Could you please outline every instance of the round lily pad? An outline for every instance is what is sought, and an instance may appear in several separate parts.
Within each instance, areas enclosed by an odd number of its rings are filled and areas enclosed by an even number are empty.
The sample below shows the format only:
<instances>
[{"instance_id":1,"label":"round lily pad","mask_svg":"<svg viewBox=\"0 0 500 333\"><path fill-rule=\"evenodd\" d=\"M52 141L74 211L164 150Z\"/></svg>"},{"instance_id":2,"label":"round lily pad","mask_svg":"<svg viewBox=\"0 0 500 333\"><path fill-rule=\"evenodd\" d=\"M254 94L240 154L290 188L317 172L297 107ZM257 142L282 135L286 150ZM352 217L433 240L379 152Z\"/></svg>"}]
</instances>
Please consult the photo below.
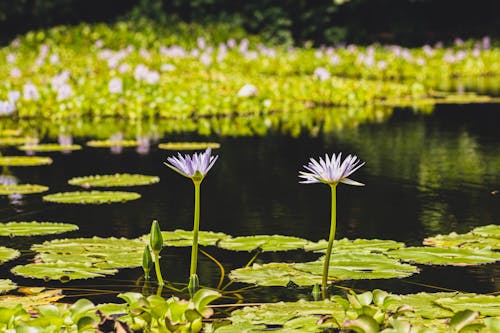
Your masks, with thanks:
<instances>
[{"instance_id":1,"label":"round lily pad","mask_svg":"<svg viewBox=\"0 0 500 333\"><path fill-rule=\"evenodd\" d=\"M285 251L304 248L305 245L309 243L308 240L296 237L277 235L257 235L255 236L238 237L221 240L218 244L219 247L230 250L237 251L251 251L259 248L263 251Z\"/></svg>"},{"instance_id":2,"label":"round lily pad","mask_svg":"<svg viewBox=\"0 0 500 333\"><path fill-rule=\"evenodd\" d=\"M17 287L15 283L14 283L9 279L0 279L0 293L4 293L11 290L15 289Z\"/></svg>"},{"instance_id":3,"label":"round lily pad","mask_svg":"<svg viewBox=\"0 0 500 333\"><path fill-rule=\"evenodd\" d=\"M25 295L5 295L0 297L0 307L9 308L13 308L18 305L22 305L24 309L29 309L36 306L53 303L64 297L62 294L62 290L59 289L45 290L45 288L30 288L29 292L26 292ZM38 289L35 293L34 289ZM21 287L17 290L20 291Z\"/></svg>"},{"instance_id":4,"label":"round lily pad","mask_svg":"<svg viewBox=\"0 0 500 333\"><path fill-rule=\"evenodd\" d=\"M463 296L442 298L440 298L434 301L441 306L451 310L455 312L466 310L478 311L484 316L491 316L493 317L500 316L500 296L486 295L467 295Z\"/></svg>"},{"instance_id":5,"label":"round lily pad","mask_svg":"<svg viewBox=\"0 0 500 333\"><path fill-rule=\"evenodd\" d=\"M184 247L192 245L193 236L193 232L184 230L177 229L173 231L166 231L162 232L162 236L165 244L167 246ZM204 231L199 231L198 237L198 241L199 245L206 246L215 246L219 241L231 238L231 236L225 234L220 232ZM149 235L146 236L149 237Z\"/></svg>"},{"instance_id":6,"label":"round lily pad","mask_svg":"<svg viewBox=\"0 0 500 333\"><path fill-rule=\"evenodd\" d=\"M472 233L480 236L500 239L500 225L488 225L486 226L478 227L472 230Z\"/></svg>"},{"instance_id":7,"label":"round lily pad","mask_svg":"<svg viewBox=\"0 0 500 333\"><path fill-rule=\"evenodd\" d=\"M399 307L405 305L410 305L415 310L415 314L424 318L432 319L449 318L453 316L453 312L436 304L436 300L443 298L452 298L461 295L471 295L454 292L446 292L428 293L422 292L422 293L402 295L392 300L392 301L388 306L388 310L391 311L396 312Z\"/></svg>"},{"instance_id":8,"label":"round lily pad","mask_svg":"<svg viewBox=\"0 0 500 333\"><path fill-rule=\"evenodd\" d=\"M0 195L22 194L28 194L39 193L47 191L49 188L45 186L40 185L24 184L14 184L12 185L0 185Z\"/></svg>"},{"instance_id":9,"label":"round lily pad","mask_svg":"<svg viewBox=\"0 0 500 333\"><path fill-rule=\"evenodd\" d=\"M494 262L500 260L500 253L486 250L473 249L453 248L423 247L409 247L386 252L388 256L402 260L421 264L436 265L442 265L465 266L476 265Z\"/></svg>"},{"instance_id":10,"label":"round lily pad","mask_svg":"<svg viewBox=\"0 0 500 333\"><path fill-rule=\"evenodd\" d=\"M155 176L142 175L138 174L114 174L112 175L97 175L73 178L68 181L69 184L79 186L86 188L97 187L109 187L132 186L147 185L157 183L159 182L159 177Z\"/></svg>"},{"instance_id":11,"label":"round lily pad","mask_svg":"<svg viewBox=\"0 0 500 333\"><path fill-rule=\"evenodd\" d=\"M399 248L404 247L404 243L398 242L391 240L365 239L359 239L351 240L344 238L345 239L335 240L333 244L333 248L332 253L347 252L371 252L376 253L380 252L384 253L385 251ZM326 240L321 240L314 243L310 243L305 246L305 250L308 251L322 252L322 253L326 252L327 247L328 243Z\"/></svg>"},{"instance_id":12,"label":"round lily pad","mask_svg":"<svg viewBox=\"0 0 500 333\"><path fill-rule=\"evenodd\" d=\"M5 156L0 158L0 166L32 166L47 165L53 163L52 159L48 157L26 156Z\"/></svg>"},{"instance_id":13,"label":"round lily pad","mask_svg":"<svg viewBox=\"0 0 500 333\"><path fill-rule=\"evenodd\" d=\"M20 129L4 129L0 130L0 136L3 137L18 136L22 134L22 130Z\"/></svg>"},{"instance_id":14,"label":"round lily pad","mask_svg":"<svg viewBox=\"0 0 500 333\"><path fill-rule=\"evenodd\" d=\"M115 141L107 140L91 140L86 143L86 145L92 147L99 148L122 147L134 147L139 145L139 142L135 140L119 140Z\"/></svg>"},{"instance_id":15,"label":"round lily pad","mask_svg":"<svg viewBox=\"0 0 500 333\"><path fill-rule=\"evenodd\" d=\"M79 145L66 145L52 144L48 144L26 145L20 146L17 148L24 151L45 152L65 151L69 151L80 150L82 147Z\"/></svg>"},{"instance_id":16,"label":"round lily pad","mask_svg":"<svg viewBox=\"0 0 500 333\"><path fill-rule=\"evenodd\" d=\"M10 260L17 258L20 254L21 253L17 250L5 247L1 247L0 245L0 263L3 263Z\"/></svg>"},{"instance_id":17,"label":"round lily pad","mask_svg":"<svg viewBox=\"0 0 500 333\"><path fill-rule=\"evenodd\" d=\"M16 236L27 236L38 235L55 234L62 233L75 230L78 230L78 226L73 224L58 223L52 222L39 222L34 221L30 222L16 222L0 223L0 236L7 236L11 237Z\"/></svg>"},{"instance_id":18,"label":"round lily pad","mask_svg":"<svg viewBox=\"0 0 500 333\"><path fill-rule=\"evenodd\" d=\"M124 202L138 199L142 196L139 194L134 192L112 191L90 191L86 192L78 191L73 192L65 192L47 195L43 197L44 201L59 203L72 204L101 204L119 202Z\"/></svg>"},{"instance_id":19,"label":"round lily pad","mask_svg":"<svg viewBox=\"0 0 500 333\"><path fill-rule=\"evenodd\" d=\"M220 144L215 142L169 142L167 143L162 143L158 145L159 150L160 149L167 150L203 150L208 148L215 149L220 148Z\"/></svg>"},{"instance_id":20,"label":"round lily pad","mask_svg":"<svg viewBox=\"0 0 500 333\"><path fill-rule=\"evenodd\" d=\"M25 137L0 137L0 146L14 146L30 144L35 144L39 143L37 138Z\"/></svg>"},{"instance_id":21,"label":"round lily pad","mask_svg":"<svg viewBox=\"0 0 500 333\"><path fill-rule=\"evenodd\" d=\"M48 279L55 280L67 281L75 279L85 279L99 277L114 274L118 271L114 269L94 267L85 263L59 262L52 262L50 263L37 263L15 266L11 271L15 274L30 278Z\"/></svg>"},{"instance_id":22,"label":"round lily pad","mask_svg":"<svg viewBox=\"0 0 500 333\"><path fill-rule=\"evenodd\" d=\"M439 235L431 237L424 239L423 244L432 246L441 247L457 247L471 249L482 249L487 250L491 249L496 250L500 250L500 238L493 238L485 236L478 235L471 232L464 234L458 234L453 232L447 235Z\"/></svg>"}]
</instances>

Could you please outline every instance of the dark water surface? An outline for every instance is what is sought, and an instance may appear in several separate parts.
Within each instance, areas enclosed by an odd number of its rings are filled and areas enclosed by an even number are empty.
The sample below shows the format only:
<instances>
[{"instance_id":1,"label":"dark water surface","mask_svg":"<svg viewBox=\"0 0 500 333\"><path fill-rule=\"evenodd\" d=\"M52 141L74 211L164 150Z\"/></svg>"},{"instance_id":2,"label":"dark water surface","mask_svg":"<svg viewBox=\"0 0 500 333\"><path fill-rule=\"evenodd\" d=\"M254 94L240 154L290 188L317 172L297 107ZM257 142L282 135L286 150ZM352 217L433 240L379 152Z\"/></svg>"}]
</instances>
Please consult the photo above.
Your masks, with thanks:
<instances>
[{"instance_id":1,"label":"dark water surface","mask_svg":"<svg viewBox=\"0 0 500 333\"><path fill-rule=\"evenodd\" d=\"M296 138L276 133L261 137L200 137L196 135L165 136L161 142L174 141L216 140L222 144L216 152L220 157L202 185L201 214L201 229L223 232L232 235L280 234L301 237L313 240L327 238L329 227L329 190L327 186L298 184L298 172L311 156L316 158L327 153L340 152L357 154L367 164L351 178L365 183L366 187L339 186L337 238L370 238L391 239L404 242L408 245L419 245L425 237L452 232L465 233L477 226L497 224L500 211L500 172L500 105L439 105L431 115L415 114L408 110L396 110L388 121L380 124L369 124L332 133L319 133L314 136L304 134ZM131 202L107 205L61 205L41 202L42 195L29 195L17 200L0 197L0 221L57 221L78 224L80 231L55 236L2 238L2 245L27 250L31 244L49 239L98 236L134 238L149 232L151 220L158 219L163 230L192 229L193 189L191 182L165 167L163 163L171 153L155 148L153 144L148 155L140 155L132 148L125 148L120 154L112 154L109 149L85 148L70 154L50 153L55 162L50 166L9 169L19 182L48 185L51 193L77 189L66 184L70 177L109 173L140 173L160 176L160 183L150 186L129 188L142 194L142 199ZM438 291L442 288L471 292L493 292L499 290L499 263L468 268L420 266L421 273L403 280L351 281L341 285L362 289L381 288L396 292ZM142 269L122 269L118 275L109 278L66 283L50 282L50 286L82 289L141 290L133 285L141 275ZM187 280L190 250L186 248L163 249L162 261L164 273L169 281L182 282ZM270 301L302 297L309 290L292 290L284 288L261 288L245 295L247 301ZM223 262L227 270L243 266L252 255L245 252L231 252L209 247L205 249ZM203 256L198 264L201 284L216 286L220 272L211 261ZM311 259L311 255L296 251L261 255L257 262L276 261L302 261ZM23 279L8 272L16 264L27 262L33 257L28 253L13 263L4 264L0 278L10 278L21 285L39 285L45 283L39 280ZM3 149L5 155L20 154L14 149Z\"/></svg>"}]
</instances>

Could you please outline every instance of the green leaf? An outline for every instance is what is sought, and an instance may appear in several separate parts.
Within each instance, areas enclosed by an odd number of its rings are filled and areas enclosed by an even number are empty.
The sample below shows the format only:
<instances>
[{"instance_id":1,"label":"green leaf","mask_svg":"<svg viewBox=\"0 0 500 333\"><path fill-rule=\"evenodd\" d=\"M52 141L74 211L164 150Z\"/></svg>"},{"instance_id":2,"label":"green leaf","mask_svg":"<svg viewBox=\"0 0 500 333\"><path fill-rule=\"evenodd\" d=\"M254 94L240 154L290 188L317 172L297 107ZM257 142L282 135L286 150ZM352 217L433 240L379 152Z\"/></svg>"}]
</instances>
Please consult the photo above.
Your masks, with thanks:
<instances>
[{"instance_id":1,"label":"green leaf","mask_svg":"<svg viewBox=\"0 0 500 333\"><path fill-rule=\"evenodd\" d=\"M477 317L478 319L479 313L474 311L468 310L462 310L464 311L457 312L451 319L449 325L450 327L458 332L459 331L466 326L472 324Z\"/></svg>"},{"instance_id":2,"label":"green leaf","mask_svg":"<svg viewBox=\"0 0 500 333\"><path fill-rule=\"evenodd\" d=\"M488 249L500 250L500 238L495 238L484 236L479 235L471 232L464 234L458 234L454 232L447 235L439 235L432 237L426 238L423 243L427 245L439 247L458 247L468 249L479 249L490 250Z\"/></svg>"},{"instance_id":3,"label":"green leaf","mask_svg":"<svg viewBox=\"0 0 500 333\"><path fill-rule=\"evenodd\" d=\"M346 328L358 333L378 333L379 331L379 326L377 322L371 317L366 315L362 315L357 318L357 319L345 321L343 324L343 328Z\"/></svg>"},{"instance_id":4,"label":"green leaf","mask_svg":"<svg viewBox=\"0 0 500 333\"><path fill-rule=\"evenodd\" d=\"M219 292L209 289L199 289L193 296L192 300L194 304L196 310L205 318L209 318L213 314L213 310L211 308L207 308L207 305L214 301L222 296Z\"/></svg>"},{"instance_id":5,"label":"green leaf","mask_svg":"<svg viewBox=\"0 0 500 333\"><path fill-rule=\"evenodd\" d=\"M34 144L38 143L38 139L37 138L29 137L10 137L6 136L8 137L0 137L0 146L15 146L29 144Z\"/></svg>"},{"instance_id":6,"label":"green leaf","mask_svg":"<svg viewBox=\"0 0 500 333\"><path fill-rule=\"evenodd\" d=\"M86 143L87 146L91 147L100 148L121 147L134 147L139 145L139 142L134 140L119 140L115 141L105 140L91 140Z\"/></svg>"},{"instance_id":7,"label":"green leaf","mask_svg":"<svg viewBox=\"0 0 500 333\"><path fill-rule=\"evenodd\" d=\"M0 158L0 166L36 166L52 164L52 159L48 157L23 156L5 156Z\"/></svg>"},{"instance_id":8,"label":"green leaf","mask_svg":"<svg viewBox=\"0 0 500 333\"><path fill-rule=\"evenodd\" d=\"M79 150L82 148L80 145L61 145L52 143L48 143L46 144L26 145L20 146L17 148L23 151L44 152L68 151L72 151Z\"/></svg>"},{"instance_id":9,"label":"green leaf","mask_svg":"<svg viewBox=\"0 0 500 333\"><path fill-rule=\"evenodd\" d=\"M62 233L70 231L78 230L78 226L73 224L69 224L52 222L39 222L34 221L30 222L16 222L0 223L0 236L7 236L11 237L16 236L27 236L40 235L55 234Z\"/></svg>"},{"instance_id":10,"label":"green leaf","mask_svg":"<svg viewBox=\"0 0 500 333\"><path fill-rule=\"evenodd\" d=\"M474 229L471 231L472 233L483 237L487 237L500 239L500 225L488 225L486 226L478 227Z\"/></svg>"},{"instance_id":11,"label":"green leaf","mask_svg":"<svg viewBox=\"0 0 500 333\"><path fill-rule=\"evenodd\" d=\"M45 201L58 203L71 204L102 204L118 202L122 202L139 199L142 196L139 194L134 192L112 191L94 191L82 192L77 191L73 192L65 192L48 195L44 196L43 199Z\"/></svg>"},{"instance_id":12,"label":"green leaf","mask_svg":"<svg viewBox=\"0 0 500 333\"><path fill-rule=\"evenodd\" d=\"M192 246L193 232L184 230L177 229L173 231L163 231L162 236L164 241L164 245L167 246L183 247ZM199 245L206 246L214 246L221 240L230 238L231 236L225 234L220 232L204 231L199 231L198 240Z\"/></svg>"},{"instance_id":13,"label":"green leaf","mask_svg":"<svg viewBox=\"0 0 500 333\"><path fill-rule=\"evenodd\" d=\"M106 275L111 275L116 273L117 269L94 267L88 264L81 263L61 262L52 262L48 263L37 263L15 266L11 271L15 274L30 278L35 278L47 280L47 279L54 280L60 280L64 282L76 279L85 279L99 277L103 277Z\"/></svg>"},{"instance_id":14,"label":"green leaf","mask_svg":"<svg viewBox=\"0 0 500 333\"><path fill-rule=\"evenodd\" d=\"M160 182L159 181L159 177L137 174L113 174L111 175L97 175L73 178L68 181L69 184L79 186L86 188L97 187L114 187L131 186L148 185Z\"/></svg>"},{"instance_id":15,"label":"green leaf","mask_svg":"<svg viewBox=\"0 0 500 333\"><path fill-rule=\"evenodd\" d=\"M422 264L441 265L468 266L495 262L495 261L500 260L500 253L486 250L475 250L456 248L415 247L409 247L387 252L388 256L410 262Z\"/></svg>"},{"instance_id":16,"label":"green leaf","mask_svg":"<svg viewBox=\"0 0 500 333\"><path fill-rule=\"evenodd\" d=\"M28 184L14 184L12 185L0 185L0 195L22 194L28 194L39 193L47 191L49 188L45 186L40 185Z\"/></svg>"},{"instance_id":17,"label":"green leaf","mask_svg":"<svg viewBox=\"0 0 500 333\"><path fill-rule=\"evenodd\" d=\"M159 149L168 150L204 150L207 148L215 149L220 148L220 144L219 143L211 142L170 142L166 143L160 143L158 146Z\"/></svg>"},{"instance_id":18,"label":"green leaf","mask_svg":"<svg viewBox=\"0 0 500 333\"><path fill-rule=\"evenodd\" d=\"M16 289L17 285L14 283L9 279L0 279L0 293L4 293L11 290Z\"/></svg>"},{"instance_id":19,"label":"green leaf","mask_svg":"<svg viewBox=\"0 0 500 333\"><path fill-rule=\"evenodd\" d=\"M7 261L17 258L20 254L21 253L17 250L5 247L0 246L0 264L1 264Z\"/></svg>"},{"instance_id":20,"label":"green leaf","mask_svg":"<svg viewBox=\"0 0 500 333\"><path fill-rule=\"evenodd\" d=\"M466 296L449 297L445 297L435 300L436 303L443 307L451 310L455 312L466 310L476 311L480 313L484 316L491 316L493 317L500 316L500 296L486 295L464 295Z\"/></svg>"},{"instance_id":21,"label":"green leaf","mask_svg":"<svg viewBox=\"0 0 500 333\"><path fill-rule=\"evenodd\" d=\"M398 242L391 240L365 239L361 239L349 240L345 238L344 239L336 240L334 241L333 246L332 253L349 252L354 252L358 253L363 252L384 253L389 250L398 249L404 247L404 243ZM326 240L321 240L315 243L308 243L305 247L306 251L326 252L326 250L328 243Z\"/></svg>"},{"instance_id":22,"label":"green leaf","mask_svg":"<svg viewBox=\"0 0 500 333\"><path fill-rule=\"evenodd\" d=\"M300 271L294 268L293 264L279 263L271 263L262 265L256 264L251 265L253 266L232 270L228 276L233 280L253 284L257 284L263 286L286 286L292 282L300 286L307 286L321 283L321 274L317 275Z\"/></svg>"},{"instance_id":23,"label":"green leaf","mask_svg":"<svg viewBox=\"0 0 500 333\"><path fill-rule=\"evenodd\" d=\"M278 235L259 235L255 236L252 236L229 238L221 240L218 244L219 247L229 250L238 251L251 251L259 248L263 251L285 251L304 248L305 245L309 243L309 241L302 238Z\"/></svg>"},{"instance_id":24,"label":"green leaf","mask_svg":"<svg viewBox=\"0 0 500 333\"><path fill-rule=\"evenodd\" d=\"M46 304L50 304L55 302L64 297L60 289L44 290L44 288L40 288L40 291L36 293L23 296L15 295L8 295L0 296L0 307L12 308L20 305L24 308L27 309L31 307Z\"/></svg>"},{"instance_id":25,"label":"green leaf","mask_svg":"<svg viewBox=\"0 0 500 333\"><path fill-rule=\"evenodd\" d=\"M399 295L399 298L394 300L388 307L388 310L394 312L399 308L406 305L411 306L415 311L415 315L430 319L445 318L450 318L453 314L453 312L444 308L435 302L437 299L446 298L454 298L463 295L455 292L441 292L437 293L423 293L403 295Z\"/></svg>"}]
</instances>

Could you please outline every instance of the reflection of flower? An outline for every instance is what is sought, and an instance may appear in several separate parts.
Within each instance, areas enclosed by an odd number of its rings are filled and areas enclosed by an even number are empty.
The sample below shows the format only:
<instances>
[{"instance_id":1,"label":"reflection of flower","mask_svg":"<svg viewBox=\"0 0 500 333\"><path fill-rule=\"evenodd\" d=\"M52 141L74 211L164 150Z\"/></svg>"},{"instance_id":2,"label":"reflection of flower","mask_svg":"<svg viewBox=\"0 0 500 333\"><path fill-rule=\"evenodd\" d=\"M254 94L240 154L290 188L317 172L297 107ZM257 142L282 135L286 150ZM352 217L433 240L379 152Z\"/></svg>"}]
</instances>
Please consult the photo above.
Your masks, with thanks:
<instances>
[{"instance_id":1,"label":"reflection of flower","mask_svg":"<svg viewBox=\"0 0 500 333\"><path fill-rule=\"evenodd\" d=\"M6 174L8 175L0 175L0 185L14 185L18 184L18 181L16 177Z\"/></svg>"},{"instance_id":2,"label":"reflection of flower","mask_svg":"<svg viewBox=\"0 0 500 333\"><path fill-rule=\"evenodd\" d=\"M366 163L360 161L355 155L348 155L341 164L341 152L337 155L333 154L331 158L325 153L325 160L320 157L319 162L311 158L310 162L303 167L310 172L300 171L299 177L304 178L304 180L300 182L305 184L314 183L324 183L332 185L340 183L344 183L350 185L356 185L360 186L364 185L348 178L346 178Z\"/></svg>"},{"instance_id":3,"label":"reflection of flower","mask_svg":"<svg viewBox=\"0 0 500 333\"><path fill-rule=\"evenodd\" d=\"M196 153L191 156L187 154L183 156L179 153L177 157L168 157L167 160L169 163L164 162L168 167L186 177L190 178L194 180L201 181L213 166L218 158L218 156L211 156L211 149L208 147L204 153Z\"/></svg>"}]
</instances>

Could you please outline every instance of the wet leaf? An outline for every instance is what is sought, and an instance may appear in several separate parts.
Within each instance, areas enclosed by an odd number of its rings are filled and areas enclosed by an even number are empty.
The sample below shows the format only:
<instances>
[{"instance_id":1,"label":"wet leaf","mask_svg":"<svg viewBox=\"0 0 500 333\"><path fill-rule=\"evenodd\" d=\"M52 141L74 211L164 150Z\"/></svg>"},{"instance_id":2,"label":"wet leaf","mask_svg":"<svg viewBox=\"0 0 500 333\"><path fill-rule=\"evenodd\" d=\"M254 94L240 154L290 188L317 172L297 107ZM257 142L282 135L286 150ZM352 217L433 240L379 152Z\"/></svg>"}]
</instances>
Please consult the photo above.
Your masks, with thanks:
<instances>
[{"instance_id":1,"label":"wet leaf","mask_svg":"<svg viewBox=\"0 0 500 333\"><path fill-rule=\"evenodd\" d=\"M380 252L384 253L386 251L394 249L398 249L404 247L404 243L398 242L391 240L365 239L359 239L351 240L344 238L345 239L335 240L333 246L332 253L347 252L354 252L358 253L363 252L372 252L376 253ZM326 252L326 250L328 243L326 240L321 240L314 243L310 243L305 246L305 250L307 251Z\"/></svg>"},{"instance_id":2,"label":"wet leaf","mask_svg":"<svg viewBox=\"0 0 500 333\"><path fill-rule=\"evenodd\" d=\"M486 226L478 227L472 230L472 233L480 236L494 238L500 239L500 225L488 225Z\"/></svg>"},{"instance_id":3,"label":"wet leaf","mask_svg":"<svg viewBox=\"0 0 500 333\"><path fill-rule=\"evenodd\" d=\"M458 247L468 249L482 249L486 250L490 249L499 250L500 248L500 238L490 238L486 236L477 235L471 232L464 234L458 234L454 232L447 235L439 235L432 237L426 238L422 244L439 247Z\"/></svg>"},{"instance_id":4,"label":"wet leaf","mask_svg":"<svg viewBox=\"0 0 500 333\"><path fill-rule=\"evenodd\" d=\"M0 185L0 195L23 194L28 194L39 193L47 191L49 188L45 186L33 184L15 184L11 185Z\"/></svg>"},{"instance_id":5,"label":"wet leaf","mask_svg":"<svg viewBox=\"0 0 500 333\"><path fill-rule=\"evenodd\" d=\"M466 310L476 311L480 313L484 316L489 316L496 317L500 316L500 296L486 295L464 295L466 296L461 296L444 298L440 298L434 301L443 307L451 310L455 312Z\"/></svg>"},{"instance_id":6,"label":"wet leaf","mask_svg":"<svg viewBox=\"0 0 500 333\"><path fill-rule=\"evenodd\" d=\"M228 276L233 280L240 282L242 282L264 286L286 286L292 282L300 286L307 286L321 283L321 275L315 275L311 273L303 272L294 268L293 264L281 263L270 263L262 265L256 264L251 265L253 266L232 270Z\"/></svg>"},{"instance_id":7,"label":"wet leaf","mask_svg":"<svg viewBox=\"0 0 500 333\"><path fill-rule=\"evenodd\" d=\"M16 289L17 285L14 283L9 279L0 279L0 293L4 293L11 290Z\"/></svg>"},{"instance_id":8,"label":"wet leaf","mask_svg":"<svg viewBox=\"0 0 500 333\"><path fill-rule=\"evenodd\" d=\"M0 146L15 146L29 144L34 144L38 143L38 139L37 138L29 137L12 137L6 136L8 137L0 137Z\"/></svg>"},{"instance_id":9,"label":"wet leaf","mask_svg":"<svg viewBox=\"0 0 500 333\"><path fill-rule=\"evenodd\" d=\"M142 196L139 194L134 192L112 191L94 191L82 192L77 191L73 192L65 192L48 195L44 196L43 199L45 201L58 203L73 204L102 204L118 202L122 202L139 199Z\"/></svg>"},{"instance_id":10,"label":"wet leaf","mask_svg":"<svg viewBox=\"0 0 500 333\"><path fill-rule=\"evenodd\" d=\"M461 294L456 292L439 292L437 293L419 293L415 294L399 295L399 298L393 301L389 306L388 310L395 312L400 307L404 305L410 305L415 311L415 316L419 316L430 319L447 318L453 317L453 312L443 307L436 303L436 300L443 298L454 298L465 294Z\"/></svg>"},{"instance_id":11,"label":"wet leaf","mask_svg":"<svg viewBox=\"0 0 500 333\"><path fill-rule=\"evenodd\" d=\"M27 236L38 235L55 234L62 233L75 230L78 230L78 226L73 224L69 224L52 222L39 222L33 221L31 222L16 222L0 223L0 236Z\"/></svg>"},{"instance_id":12,"label":"wet leaf","mask_svg":"<svg viewBox=\"0 0 500 333\"><path fill-rule=\"evenodd\" d=\"M129 186L148 185L158 183L160 179L156 176L152 176L137 174L115 174L111 175L97 175L73 178L68 181L69 184L79 186L86 188L97 187L112 187Z\"/></svg>"},{"instance_id":13,"label":"wet leaf","mask_svg":"<svg viewBox=\"0 0 500 333\"><path fill-rule=\"evenodd\" d=\"M134 140L118 140L114 141L108 140L91 140L86 143L87 146L91 147L100 148L121 147L134 147L139 145L139 142Z\"/></svg>"},{"instance_id":14,"label":"wet leaf","mask_svg":"<svg viewBox=\"0 0 500 333\"><path fill-rule=\"evenodd\" d=\"M163 242L165 246L184 247L192 246L193 232L185 230L178 229L173 231L163 231L162 234ZM220 232L204 231L199 231L198 237L198 241L199 245L206 246L215 246L219 240L231 238L231 236ZM149 234L143 236L142 239L149 239Z\"/></svg>"},{"instance_id":15,"label":"wet leaf","mask_svg":"<svg viewBox=\"0 0 500 333\"><path fill-rule=\"evenodd\" d=\"M24 265L19 265L12 268L11 272L15 274L30 278L57 280L64 282L76 279L85 279L99 277L103 277L106 275L111 275L116 273L117 269L94 267L87 263L65 262L51 262L49 263L35 263Z\"/></svg>"},{"instance_id":16,"label":"wet leaf","mask_svg":"<svg viewBox=\"0 0 500 333\"><path fill-rule=\"evenodd\" d=\"M7 261L17 258L20 254L21 253L17 250L5 247L0 246L0 264L1 264Z\"/></svg>"},{"instance_id":17,"label":"wet leaf","mask_svg":"<svg viewBox=\"0 0 500 333\"><path fill-rule=\"evenodd\" d=\"M63 145L52 143L48 143L46 144L26 145L20 146L17 148L24 151L43 152L69 151L81 150L79 149L83 148L79 145L73 144L75 145Z\"/></svg>"},{"instance_id":18,"label":"wet leaf","mask_svg":"<svg viewBox=\"0 0 500 333\"><path fill-rule=\"evenodd\" d=\"M160 143L158 146L159 149L168 150L204 150L207 148L215 149L220 148L220 144L219 143L211 142L170 142L166 143Z\"/></svg>"},{"instance_id":19,"label":"wet leaf","mask_svg":"<svg viewBox=\"0 0 500 333\"><path fill-rule=\"evenodd\" d=\"M310 242L305 239L294 237L278 235L258 235L256 236L251 236L230 238L222 240L218 243L219 247L229 250L238 251L251 251L259 248L263 251L284 251L300 249Z\"/></svg>"},{"instance_id":20,"label":"wet leaf","mask_svg":"<svg viewBox=\"0 0 500 333\"><path fill-rule=\"evenodd\" d=\"M52 163L52 159L48 157L25 156L5 156L0 158L0 166L33 166L48 165Z\"/></svg>"},{"instance_id":21,"label":"wet leaf","mask_svg":"<svg viewBox=\"0 0 500 333\"><path fill-rule=\"evenodd\" d=\"M14 295L10 295L0 296L0 307L12 308L19 304L26 309L36 306L47 304L51 304L55 302L64 297L61 290L57 289L49 290L45 290L42 287L39 293L22 296Z\"/></svg>"},{"instance_id":22,"label":"wet leaf","mask_svg":"<svg viewBox=\"0 0 500 333\"><path fill-rule=\"evenodd\" d=\"M476 250L457 248L418 247L409 247L387 252L387 255L405 261L422 264L439 265L446 265L463 266L476 265L495 262L495 261L500 260L500 253L486 250Z\"/></svg>"}]
</instances>

